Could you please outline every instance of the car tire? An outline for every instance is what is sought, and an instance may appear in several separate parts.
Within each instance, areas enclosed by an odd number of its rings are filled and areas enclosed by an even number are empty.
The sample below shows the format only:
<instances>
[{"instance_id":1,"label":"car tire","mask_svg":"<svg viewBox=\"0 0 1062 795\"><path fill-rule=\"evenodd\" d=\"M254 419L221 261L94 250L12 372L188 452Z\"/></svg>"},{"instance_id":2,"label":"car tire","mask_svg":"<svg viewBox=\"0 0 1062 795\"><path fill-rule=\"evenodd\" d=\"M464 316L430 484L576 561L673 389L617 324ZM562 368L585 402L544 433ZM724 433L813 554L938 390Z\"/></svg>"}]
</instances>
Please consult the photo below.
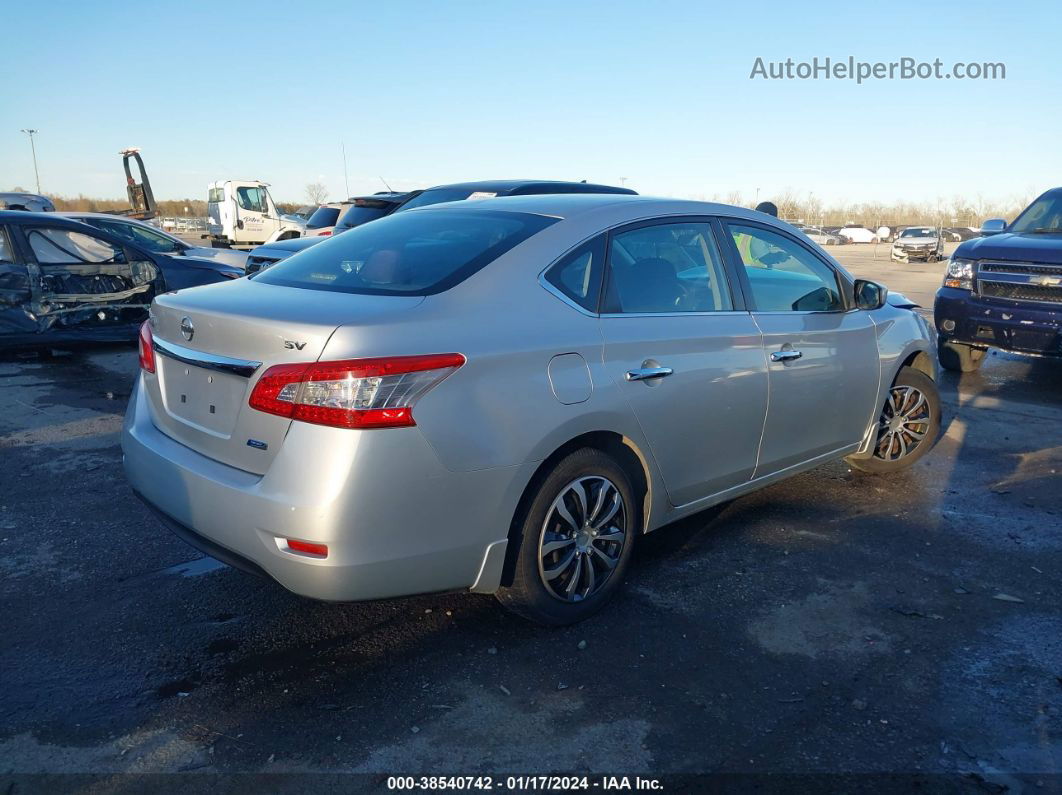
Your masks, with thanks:
<instances>
[{"instance_id":1,"label":"car tire","mask_svg":"<svg viewBox=\"0 0 1062 795\"><path fill-rule=\"evenodd\" d=\"M507 609L531 621L550 626L570 625L590 617L605 605L621 585L641 523L641 509L627 473L612 457L597 449L582 448L564 457L540 482L522 515L515 518L520 537L509 543L519 543L511 585L499 589L495 596ZM609 540L606 536L616 536L619 531L623 536Z\"/></svg>"},{"instance_id":2,"label":"car tire","mask_svg":"<svg viewBox=\"0 0 1062 795\"><path fill-rule=\"evenodd\" d=\"M986 353L984 349L961 343L939 340L938 345L938 360L943 368L950 371L965 373L977 371L983 362Z\"/></svg>"},{"instance_id":3,"label":"car tire","mask_svg":"<svg viewBox=\"0 0 1062 795\"><path fill-rule=\"evenodd\" d=\"M849 464L859 470L873 474L889 474L908 468L929 452L936 442L941 426L941 406L939 392L934 381L922 372L910 367L903 367L890 388L889 396L882 408L878 423L879 431L874 443L874 454L869 457L847 459Z\"/></svg>"}]
</instances>

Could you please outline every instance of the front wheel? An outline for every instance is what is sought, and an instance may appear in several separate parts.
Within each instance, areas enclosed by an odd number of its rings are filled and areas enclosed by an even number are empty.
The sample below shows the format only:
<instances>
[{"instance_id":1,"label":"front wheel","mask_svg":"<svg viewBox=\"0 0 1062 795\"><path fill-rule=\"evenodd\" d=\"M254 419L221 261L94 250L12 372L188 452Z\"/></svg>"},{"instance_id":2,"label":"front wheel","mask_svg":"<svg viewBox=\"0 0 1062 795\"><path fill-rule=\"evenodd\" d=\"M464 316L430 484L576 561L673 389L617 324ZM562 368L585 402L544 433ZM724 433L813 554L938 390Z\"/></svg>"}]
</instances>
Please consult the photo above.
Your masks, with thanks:
<instances>
[{"instance_id":1,"label":"front wheel","mask_svg":"<svg viewBox=\"0 0 1062 795\"><path fill-rule=\"evenodd\" d=\"M934 381L923 373L910 367L904 367L900 371L889 391L879 417L873 455L868 458L850 458L847 463L860 470L875 474L888 474L911 466L932 448L939 433L941 420L941 409L938 389Z\"/></svg>"},{"instance_id":2,"label":"front wheel","mask_svg":"<svg viewBox=\"0 0 1062 795\"><path fill-rule=\"evenodd\" d=\"M520 524L521 535L512 586L500 588L496 596L506 608L530 620L547 625L567 625L583 620L603 607L621 584L642 518L628 475L616 461L600 450L584 447L561 460L540 484Z\"/></svg>"}]
</instances>

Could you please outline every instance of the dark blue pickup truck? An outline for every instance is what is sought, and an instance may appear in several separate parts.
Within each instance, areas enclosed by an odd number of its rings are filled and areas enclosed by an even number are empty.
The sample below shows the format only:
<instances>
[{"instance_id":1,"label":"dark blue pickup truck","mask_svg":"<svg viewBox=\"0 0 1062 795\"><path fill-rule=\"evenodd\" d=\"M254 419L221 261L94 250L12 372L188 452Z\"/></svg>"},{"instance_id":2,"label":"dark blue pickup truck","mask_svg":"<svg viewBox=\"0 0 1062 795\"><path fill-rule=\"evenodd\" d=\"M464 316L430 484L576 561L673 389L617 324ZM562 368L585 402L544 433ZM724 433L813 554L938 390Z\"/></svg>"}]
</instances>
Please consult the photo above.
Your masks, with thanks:
<instances>
[{"instance_id":1,"label":"dark blue pickup truck","mask_svg":"<svg viewBox=\"0 0 1062 795\"><path fill-rule=\"evenodd\" d=\"M951 256L942 286L937 292L935 306L939 361L944 368L964 372L976 371L989 347L1042 356L1062 356L1062 188L1055 188L1039 196L1010 224L998 219L984 222L982 237L963 242Z\"/></svg>"}]
</instances>

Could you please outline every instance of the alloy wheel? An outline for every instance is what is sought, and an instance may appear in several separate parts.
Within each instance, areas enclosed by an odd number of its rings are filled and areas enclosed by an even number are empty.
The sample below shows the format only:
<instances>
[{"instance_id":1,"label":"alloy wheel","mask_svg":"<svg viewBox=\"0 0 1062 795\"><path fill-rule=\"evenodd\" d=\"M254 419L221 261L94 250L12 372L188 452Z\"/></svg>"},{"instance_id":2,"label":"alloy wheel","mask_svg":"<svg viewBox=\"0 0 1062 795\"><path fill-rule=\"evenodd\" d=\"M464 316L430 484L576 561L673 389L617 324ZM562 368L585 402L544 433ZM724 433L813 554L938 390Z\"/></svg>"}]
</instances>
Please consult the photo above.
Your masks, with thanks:
<instances>
[{"instance_id":1,"label":"alloy wheel","mask_svg":"<svg viewBox=\"0 0 1062 795\"><path fill-rule=\"evenodd\" d=\"M573 481L563 488L548 510L541 531L539 545L539 571L543 584L552 596L566 602L578 602L586 599L598 591L612 574L622 555L627 531L628 512L621 493L613 482L601 476L586 476Z\"/></svg>"},{"instance_id":2,"label":"alloy wheel","mask_svg":"<svg viewBox=\"0 0 1062 795\"><path fill-rule=\"evenodd\" d=\"M915 387L904 385L897 385L890 390L879 421L879 432L875 453L875 457L885 461L896 461L909 455L921 444L929 430L931 422L931 406L925 395Z\"/></svg>"}]
</instances>

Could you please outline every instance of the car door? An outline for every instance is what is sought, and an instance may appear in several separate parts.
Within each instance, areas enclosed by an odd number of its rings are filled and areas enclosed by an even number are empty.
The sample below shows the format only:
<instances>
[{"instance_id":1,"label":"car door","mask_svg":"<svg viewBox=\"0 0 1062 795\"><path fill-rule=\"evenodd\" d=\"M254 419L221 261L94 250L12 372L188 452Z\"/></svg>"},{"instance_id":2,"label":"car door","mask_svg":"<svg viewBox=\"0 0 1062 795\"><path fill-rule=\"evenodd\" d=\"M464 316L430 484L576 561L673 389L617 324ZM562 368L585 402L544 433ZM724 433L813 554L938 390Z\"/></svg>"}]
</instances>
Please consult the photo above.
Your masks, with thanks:
<instances>
[{"instance_id":1,"label":"car door","mask_svg":"<svg viewBox=\"0 0 1062 795\"><path fill-rule=\"evenodd\" d=\"M65 329L75 326L106 325L137 322L143 319L154 296L162 291L163 284L157 264L144 254L82 224L63 225L45 222L20 224L32 301L39 331Z\"/></svg>"},{"instance_id":2,"label":"car door","mask_svg":"<svg viewBox=\"0 0 1062 795\"><path fill-rule=\"evenodd\" d=\"M711 222L706 218L671 219L633 224L610 232L600 319L605 367L635 414L648 441L672 505L683 505L747 481L752 476L767 405L767 375L758 329L731 285Z\"/></svg>"},{"instance_id":3,"label":"car door","mask_svg":"<svg viewBox=\"0 0 1062 795\"><path fill-rule=\"evenodd\" d=\"M777 228L746 221L726 221L728 253L738 268L752 316L762 336L769 375L769 404L755 476L770 474L860 442L875 415L880 372L875 326L867 313L853 307L843 280L832 265L795 237Z\"/></svg>"},{"instance_id":4,"label":"car door","mask_svg":"<svg viewBox=\"0 0 1062 795\"><path fill-rule=\"evenodd\" d=\"M266 217L268 207L266 201L266 188L259 186L242 185L235 188L235 198L237 206L237 219L235 237L238 242L245 242L262 243L271 235L274 229L271 218L267 223Z\"/></svg>"}]
</instances>

